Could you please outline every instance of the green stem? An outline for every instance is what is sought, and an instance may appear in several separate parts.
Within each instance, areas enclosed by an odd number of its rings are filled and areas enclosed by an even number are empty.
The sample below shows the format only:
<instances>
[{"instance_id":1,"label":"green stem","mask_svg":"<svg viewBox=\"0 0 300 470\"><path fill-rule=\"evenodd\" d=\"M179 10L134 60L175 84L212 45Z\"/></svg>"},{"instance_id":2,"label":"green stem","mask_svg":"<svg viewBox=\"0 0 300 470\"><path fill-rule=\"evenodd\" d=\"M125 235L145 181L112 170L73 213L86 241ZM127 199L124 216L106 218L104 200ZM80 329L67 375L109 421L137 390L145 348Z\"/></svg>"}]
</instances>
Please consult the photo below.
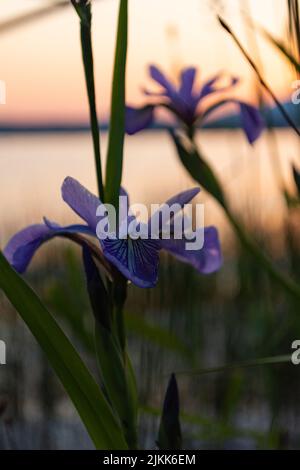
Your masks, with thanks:
<instances>
[{"instance_id":1,"label":"green stem","mask_svg":"<svg viewBox=\"0 0 300 470\"><path fill-rule=\"evenodd\" d=\"M116 332L120 345L122 353L125 354L126 346L126 333L124 317L124 306L126 301L127 295L127 283L126 279L121 275L120 278L116 279L113 288L114 315L115 328Z\"/></svg>"},{"instance_id":2,"label":"green stem","mask_svg":"<svg viewBox=\"0 0 300 470\"><path fill-rule=\"evenodd\" d=\"M100 146L99 129L96 106L94 76L93 53L92 49L91 26L91 12L88 17L88 21L82 19L80 25L81 41L81 45L84 68L85 78L88 97L91 127L96 171L98 191L100 199L104 202L104 192L102 178L101 159Z\"/></svg>"},{"instance_id":3,"label":"green stem","mask_svg":"<svg viewBox=\"0 0 300 470\"><path fill-rule=\"evenodd\" d=\"M260 83L274 101L277 107L286 121L295 132L300 138L300 132L294 122L286 111L284 107L273 91L264 79L261 74L256 65L252 59L246 51L237 37L233 32L227 23L220 17L217 17L222 27L229 33L240 50L254 71Z\"/></svg>"},{"instance_id":4,"label":"green stem","mask_svg":"<svg viewBox=\"0 0 300 470\"><path fill-rule=\"evenodd\" d=\"M290 278L277 269L272 262L268 257L260 248L255 241L246 231L228 207L225 207L224 209L228 219L230 222L235 232L243 246L252 254L257 261L270 275L275 281L282 285L287 292L299 300L300 300L300 287Z\"/></svg>"},{"instance_id":5,"label":"green stem","mask_svg":"<svg viewBox=\"0 0 300 470\"><path fill-rule=\"evenodd\" d=\"M268 365L276 365L286 363L291 363L291 354L283 355L268 357L261 358L242 362L238 363L207 368L196 370L186 370L176 371L176 375L202 375L220 372L226 372L231 370L247 368Z\"/></svg>"},{"instance_id":6,"label":"green stem","mask_svg":"<svg viewBox=\"0 0 300 470\"><path fill-rule=\"evenodd\" d=\"M122 178L123 158L123 152L125 129L125 80L127 49L128 23L128 0L120 0L118 23L118 28L116 46L114 67L112 88L111 109L109 137L106 166L106 182L105 186L106 192L106 202L111 203L118 211L119 193Z\"/></svg>"},{"instance_id":7,"label":"green stem","mask_svg":"<svg viewBox=\"0 0 300 470\"><path fill-rule=\"evenodd\" d=\"M120 344L122 351L124 351L126 346L126 336L124 320L124 314L123 309L116 305L115 312L116 328Z\"/></svg>"},{"instance_id":8,"label":"green stem","mask_svg":"<svg viewBox=\"0 0 300 470\"><path fill-rule=\"evenodd\" d=\"M194 148L200 161L204 163L207 171L214 180L214 191L212 191L210 186L208 187L204 185L200 174L200 180L199 176L189 170L188 166L186 166L191 175L197 182L201 181L201 183L204 187L223 208L226 215L241 243L253 256L269 275L291 295L299 302L300 298L300 287L287 275L286 275L276 268L273 263L266 254L262 251L257 243L245 229L233 213L230 208L226 198L223 192L221 184L215 175L214 172L207 162L200 154L196 145L195 139L193 137L192 141ZM217 194L221 193L224 197L220 198Z\"/></svg>"}]
</instances>

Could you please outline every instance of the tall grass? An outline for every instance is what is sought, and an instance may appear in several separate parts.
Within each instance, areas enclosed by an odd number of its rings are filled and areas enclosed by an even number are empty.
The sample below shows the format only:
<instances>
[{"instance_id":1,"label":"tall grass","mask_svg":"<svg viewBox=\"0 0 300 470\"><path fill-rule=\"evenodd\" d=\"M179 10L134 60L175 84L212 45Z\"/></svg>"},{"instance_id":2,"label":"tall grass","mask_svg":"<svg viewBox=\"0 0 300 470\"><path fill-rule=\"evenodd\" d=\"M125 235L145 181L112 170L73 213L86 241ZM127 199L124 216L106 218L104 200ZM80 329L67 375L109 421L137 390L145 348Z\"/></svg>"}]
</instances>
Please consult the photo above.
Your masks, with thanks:
<instances>
[{"instance_id":1,"label":"tall grass","mask_svg":"<svg viewBox=\"0 0 300 470\"><path fill-rule=\"evenodd\" d=\"M300 15L299 4L298 0L287 0L288 18L288 25L289 39L292 47L292 51L294 56L299 63L300 61ZM299 78L299 71L296 70L297 75Z\"/></svg>"}]
</instances>

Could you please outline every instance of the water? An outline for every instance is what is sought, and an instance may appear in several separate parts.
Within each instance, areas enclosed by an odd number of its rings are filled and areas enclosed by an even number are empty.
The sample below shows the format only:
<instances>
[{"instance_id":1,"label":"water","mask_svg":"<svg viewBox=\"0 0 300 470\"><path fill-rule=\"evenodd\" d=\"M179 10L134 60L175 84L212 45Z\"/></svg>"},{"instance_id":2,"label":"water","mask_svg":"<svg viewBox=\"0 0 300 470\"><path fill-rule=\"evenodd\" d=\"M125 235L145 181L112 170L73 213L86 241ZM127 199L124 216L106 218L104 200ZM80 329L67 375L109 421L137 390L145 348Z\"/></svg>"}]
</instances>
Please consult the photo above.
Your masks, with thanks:
<instances>
[{"instance_id":1,"label":"water","mask_svg":"<svg viewBox=\"0 0 300 470\"><path fill-rule=\"evenodd\" d=\"M146 290L130 287L127 309L143 321L172 333L193 351L195 364L178 352L164 344L143 326L128 327L130 352L138 378L140 403L160 410L169 372L234 363L256 358L287 353L300 325L292 304L272 286L250 259L240 257L234 264L226 255L223 269L214 277L199 276L191 267L163 258L157 289ZM289 447L298 447L300 410L298 405L299 381L294 369L282 366L203 376L178 374L182 409L190 417L183 424L189 447L277 447L289 432ZM4 417L12 427L0 422L0 448L90 448L91 444L73 408L47 363L38 346L22 322L0 295L0 337L7 342L7 364L0 373L0 400L8 398L9 405ZM61 223L74 222L77 216L61 200L60 187L65 176L70 175L78 179L91 190L96 190L91 140L89 134L4 135L0 137L0 215L1 219L0 242L2 246L13 232L27 224L40 221L44 215ZM240 132L203 132L198 137L202 149L224 183L234 208L251 222L258 222L270 230L280 228L286 211L274 172L274 163L278 155L281 170L280 175L291 189L290 161L298 155L297 139L288 129L275 132L275 144L265 135L252 150ZM165 133L148 132L126 139L123 185L128 189L132 202L160 203L173 194L194 184L178 162L171 142ZM49 243L50 257L35 256L45 263L33 264L26 277L68 332L72 330L68 322L76 314L87 321L83 324L92 327L91 315L85 290L80 257L70 258L55 248L59 245ZM214 222L218 227L224 240L228 234L227 226L217 205L203 193L198 200L205 201L206 223ZM141 440L147 448L153 447L158 427L158 417L143 415L140 422ZM74 335L85 359L95 366L82 341ZM107 144L107 136L103 135L103 154ZM252 430L261 435L254 438ZM272 441L274 432L277 440Z\"/></svg>"},{"instance_id":2,"label":"water","mask_svg":"<svg viewBox=\"0 0 300 470\"><path fill-rule=\"evenodd\" d=\"M45 216L62 223L74 221L76 217L61 199L60 190L62 182L67 175L73 176L92 191L96 191L92 145L90 135L83 134L35 134L1 135L0 140L0 210L1 224L0 239L1 245L6 241L12 230L18 229L29 223L38 222ZM204 131L197 137L204 153L224 182L233 204L237 210L251 214L273 228L279 228L284 212L283 200L273 173L278 157L283 177L287 184L291 184L290 160L296 161L299 149L297 139L290 130L278 130L275 134L275 145L270 145L270 139L266 134L253 148L248 145L241 131ZM123 186L129 191L132 202L147 203L159 203L177 192L190 187L194 184L177 159L172 143L166 132L147 132L126 139L123 180ZM221 212L213 201L202 193L197 200L206 202L206 222L223 223ZM107 137L105 133L102 137L102 154L106 155Z\"/></svg>"}]
</instances>

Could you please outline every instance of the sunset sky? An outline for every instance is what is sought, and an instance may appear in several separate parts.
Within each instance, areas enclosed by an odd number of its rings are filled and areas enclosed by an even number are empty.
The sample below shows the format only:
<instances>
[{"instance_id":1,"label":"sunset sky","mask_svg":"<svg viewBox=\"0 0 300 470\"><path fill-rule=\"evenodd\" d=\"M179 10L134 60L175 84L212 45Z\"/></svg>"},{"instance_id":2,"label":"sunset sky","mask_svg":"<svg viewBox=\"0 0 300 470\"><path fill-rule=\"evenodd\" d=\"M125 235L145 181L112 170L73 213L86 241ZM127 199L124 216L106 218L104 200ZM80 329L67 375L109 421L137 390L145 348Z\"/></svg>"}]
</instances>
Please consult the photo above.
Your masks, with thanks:
<instances>
[{"instance_id":1,"label":"sunset sky","mask_svg":"<svg viewBox=\"0 0 300 470\"><path fill-rule=\"evenodd\" d=\"M253 83L255 79L247 64L228 35L220 28L215 17L215 11L221 12L237 33L254 58L259 59L251 31L246 29L243 20L243 11L248 11L253 19L278 36L284 37L286 29L286 4L285 0L163 0L129 0L129 41L127 79L127 100L131 103L142 103L141 85L151 84L147 76L147 64L156 63L175 78L181 66L194 65L200 68L203 79L223 69L241 77L244 81L237 91L238 95L250 101L255 100ZM0 107L0 121L20 122L48 122L79 121L87 119L87 105L82 68L79 38L79 21L72 7L68 7L31 23L0 34L0 49L1 79L7 83L7 104ZM98 109L102 119L107 119L110 99L110 87L113 59L118 0L93 0L93 32ZM259 55L263 63L264 75L281 98L287 98L290 91L291 74L282 57L265 41L258 39ZM2 21L24 12L29 11L49 2L41 0L0 0L0 17Z\"/></svg>"}]
</instances>

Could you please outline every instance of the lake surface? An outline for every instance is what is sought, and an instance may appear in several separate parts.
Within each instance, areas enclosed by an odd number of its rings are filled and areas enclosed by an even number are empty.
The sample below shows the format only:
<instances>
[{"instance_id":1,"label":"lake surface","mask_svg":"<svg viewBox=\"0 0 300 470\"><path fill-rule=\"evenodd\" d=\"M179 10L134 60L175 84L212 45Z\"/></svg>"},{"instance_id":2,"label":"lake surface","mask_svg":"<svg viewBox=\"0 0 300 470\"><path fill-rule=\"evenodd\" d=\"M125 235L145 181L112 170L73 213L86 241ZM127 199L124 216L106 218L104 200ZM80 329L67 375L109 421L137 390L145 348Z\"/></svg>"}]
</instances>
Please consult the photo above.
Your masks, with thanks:
<instances>
[{"instance_id":1,"label":"lake surface","mask_svg":"<svg viewBox=\"0 0 300 470\"><path fill-rule=\"evenodd\" d=\"M247 278L237 279L244 265L230 262L228 258L215 279L201 277L181 262L174 265L164 258L158 287L150 291L131 287L128 309L151 325L161 326L165 332L172 332L182 345L188 345L195 355L195 368L242 362L249 359L287 353L300 323L281 326L285 318L294 318L290 310L294 307L271 295L273 289L265 289L266 283L260 270L248 270L258 285L249 290ZM252 430L262 434L261 448L278 445L267 441L276 417L279 435L289 436L289 447L299 447L299 381L296 373L282 364L282 368L256 368L234 375L210 374L204 377L179 375L182 408L190 417L198 416L201 425L185 426L183 434L196 436L188 445L199 449L210 445L218 448L257 448L258 439L254 440ZM61 199L60 188L64 178L70 174L92 190L96 190L91 139L87 133L77 134L24 134L0 136L0 246L4 245L13 232L27 224L41 221L44 215L60 223L75 222L76 216ZM8 362L0 378L0 404L3 397L8 400L7 414L11 427L0 421L0 448L90 448L91 444L71 404L54 378L45 358L25 326L5 300L0 295L1 335L8 345ZM292 190L291 162L297 162L299 147L298 138L289 130L278 130L272 138L266 134L252 149L240 131L204 131L198 137L201 148L223 181L235 209L248 220L271 229L280 229L286 210L277 178L282 178ZM193 186L193 182L180 165L167 134L163 132L147 132L126 140L123 184L129 192L132 202L159 203L177 192ZM79 288L83 273L80 260L66 252L61 265L55 259L63 253L53 250L40 270L30 269L28 274L30 282L58 319L66 321L70 312L78 311L90 326L90 312L84 288ZM141 403L160 409L169 371L191 370L190 360L175 349L156 342L157 332L147 337L142 328L130 330L129 343L138 379ZM205 222L217 224L223 240L229 232L218 206L202 192L197 200L205 202ZM141 420L141 439L147 448L152 448L158 426L158 418L148 412ZM230 393L233 397L229 422L234 428L231 436L223 433L223 407L227 413ZM102 137L103 155L107 145L107 134ZM279 396L281 406L276 410L272 404ZM240 395L236 402L235 387ZM270 352L270 339L275 342Z\"/></svg>"},{"instance_id":2,"label":"lake surface","mask_svg":"<svg viewBox=\"0 0 300 470\"><path fill-rule=\"evenodd\" d=\"M76 217L61 199L60 190L62 182L67 175L73 176L92 191L96 191L96 185L91 138L87 133L73 134L9 134L0 136L0 213L1 221L0 242L2 247L14 229L18 229L29 223L39 222L44 215L61 223L74 221ZM278 167L280 167L280 178L284 179L287 185L291 186L291 176L290 163L299 161L299 144L296 136L289 129L282 129L274 132L272 136L266 133L254 147L249 146L241 131L202 131L198 136L198 140L204 153L224 182L228 193L235 208L266 225L276 228L280 226L285 209L284 203L278 185ZM195 185L179 163L172 144L166 132L157 132L149 131L126 139L124 163L123 186L129 191L132 202L145 203L160 203L177 192ZM223 223L221 211L203 192L197 199L205 203L205 217L207 223ZM102 135L102 152L104 156L107 145L107 133Z\"/></svg>"}]
</instances>

